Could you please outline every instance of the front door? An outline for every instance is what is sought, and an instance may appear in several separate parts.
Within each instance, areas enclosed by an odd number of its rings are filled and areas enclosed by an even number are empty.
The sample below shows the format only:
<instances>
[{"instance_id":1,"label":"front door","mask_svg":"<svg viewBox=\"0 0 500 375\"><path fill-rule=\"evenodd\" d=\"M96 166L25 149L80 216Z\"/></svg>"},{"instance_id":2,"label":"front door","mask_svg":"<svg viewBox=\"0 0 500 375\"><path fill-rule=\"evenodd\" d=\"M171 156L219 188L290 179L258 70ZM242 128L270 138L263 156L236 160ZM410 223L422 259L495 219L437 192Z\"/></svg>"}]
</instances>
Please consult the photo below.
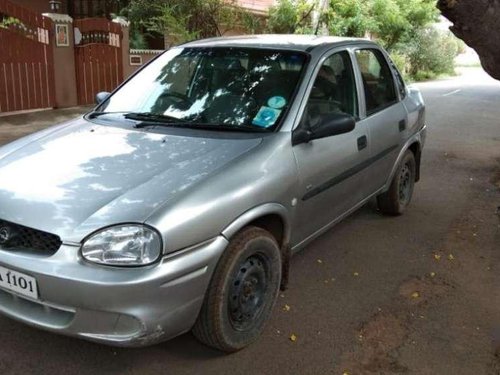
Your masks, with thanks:
<instances>
[{"instance_id":1,"label":"front door","mask_svg":"<svg viewBox=\"0 0 500 375\"><path fill-rule=\"evenodd\" d=\"M362 166L369 158L368 135L365 123L358 122L354 130L348 133L315 140L294 146L293 150L298 167L300 182L297 209L297 221L293 235L292 243L298 244L326 226L363 199L364 176L366 172ZM357 118L359 114L359 107L354 73L351 59L347 50L333 54L326 59L319 69L304 112L300 127L313 127L319 116L334 112L343 112Z\"/></svg>"}]
</instances>

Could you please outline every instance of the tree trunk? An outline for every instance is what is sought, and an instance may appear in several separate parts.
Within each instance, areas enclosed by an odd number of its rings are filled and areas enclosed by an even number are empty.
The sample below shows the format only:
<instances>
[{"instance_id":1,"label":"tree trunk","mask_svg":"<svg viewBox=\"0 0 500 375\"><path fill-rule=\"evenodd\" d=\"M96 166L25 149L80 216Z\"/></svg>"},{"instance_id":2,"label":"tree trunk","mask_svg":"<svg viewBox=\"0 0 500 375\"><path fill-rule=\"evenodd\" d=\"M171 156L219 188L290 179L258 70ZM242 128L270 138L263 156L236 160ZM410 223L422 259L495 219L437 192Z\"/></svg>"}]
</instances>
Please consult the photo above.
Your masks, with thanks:
<instances>
[{"instance_id":1,"label":"tree trunk","mask_svg":"<svg viewBox=\"0 0 500 375\"><path fill-rule=\"evenodd\" d=\"M451 21L453 25L450 29L454 34L477 52L480 57L483 68L493 77L500 80L500 0L438 0L437 6L445 17Z\"/></svg>"}]
</instances>

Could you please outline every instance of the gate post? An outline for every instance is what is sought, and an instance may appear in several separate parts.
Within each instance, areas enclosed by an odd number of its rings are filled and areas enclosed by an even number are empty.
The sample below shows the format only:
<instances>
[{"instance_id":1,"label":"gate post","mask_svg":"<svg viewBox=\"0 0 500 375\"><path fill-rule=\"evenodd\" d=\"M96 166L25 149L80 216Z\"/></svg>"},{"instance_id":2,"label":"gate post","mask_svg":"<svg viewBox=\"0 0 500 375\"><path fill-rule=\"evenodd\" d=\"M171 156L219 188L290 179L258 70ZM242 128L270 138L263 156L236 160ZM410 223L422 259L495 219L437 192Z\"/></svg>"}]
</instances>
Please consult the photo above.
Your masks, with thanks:
<instances>
[{"instance_id":1,"label":"gate post","mask_svg":"<svg viewBox=\"0 0 500 375\"><path fill-rule=\"evenodd\" d=\"M76 77L75 71L74 40L73 20L69 15L54 13L46 13L42 15L53 20L54 28L50 31L51 44L53 50L54 62L55 101L55 108L60 108L76 106L77 102Z\"/></svg>"},{"instance_id":2,"label":"gate post","mask_svg":"<svg viewBox=\"0 0 500 375\"><path fill-rule=\"evenodd\" d=\"M123 79L127 78L136 70L130 66L130 38L129 34L130 28L130 24L127 20L122 17L116 17L111 21L118 24L121 26L122 34L121 44L122 54L123 75Z\"/></svg>"}]
</instances>

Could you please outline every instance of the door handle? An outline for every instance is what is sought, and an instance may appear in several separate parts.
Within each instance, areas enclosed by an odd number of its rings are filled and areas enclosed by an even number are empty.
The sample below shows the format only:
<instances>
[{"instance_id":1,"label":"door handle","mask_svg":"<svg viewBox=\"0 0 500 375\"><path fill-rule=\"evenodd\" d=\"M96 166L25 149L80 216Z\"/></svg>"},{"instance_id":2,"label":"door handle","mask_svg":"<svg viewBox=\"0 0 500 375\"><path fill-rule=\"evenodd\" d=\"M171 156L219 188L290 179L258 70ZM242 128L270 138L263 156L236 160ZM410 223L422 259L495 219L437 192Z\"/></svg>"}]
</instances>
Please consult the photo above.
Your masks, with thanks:
<instances>
[{"instance_id":1,"label":"door handle","mask_svg":"<svg viewBox=\"0 0 500 375\"><path fill-rule=\"evenodd\" d=\"M406 128L406 120L404 119L400 121L399 122L399 131L401 132L405 130Z\"/></svg>"},{"instance_id":2,"label":"door handle","mask_svg":"<svg viewBox=\"0 0 500 375\"><path fill-rule=\"evenodd\" d=\"M362 136L357 139L357 146L359 151L360 151L366 148L368 143L366 135Z\"/></svg>"}]
</instances>

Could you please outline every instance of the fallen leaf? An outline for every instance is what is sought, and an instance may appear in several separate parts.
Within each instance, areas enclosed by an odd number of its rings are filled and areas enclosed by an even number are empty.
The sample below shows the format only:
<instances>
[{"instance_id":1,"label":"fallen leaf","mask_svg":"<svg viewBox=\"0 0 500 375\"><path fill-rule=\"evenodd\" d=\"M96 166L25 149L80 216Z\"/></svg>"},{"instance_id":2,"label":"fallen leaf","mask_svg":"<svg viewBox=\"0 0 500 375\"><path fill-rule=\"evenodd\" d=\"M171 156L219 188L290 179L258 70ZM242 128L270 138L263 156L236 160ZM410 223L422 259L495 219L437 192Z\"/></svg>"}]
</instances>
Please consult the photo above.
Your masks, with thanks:
<instances>
[{"instance_id":1,"label":"fallen leaf","mask_svg":"<svg viewBox=\"0 0 500 375\"><path fill-rule=\"evenodd\" d=\"M417 298L421 297L420 296L419 292L415 292L411 294L411 297L416 299Z\"/></svg>"},{"instance_id":2,"label":"fallen leaf","mask_svg":"<svg viewBox=\"0 0 500 375\"><path fill-rule=\"evenodd\" d=\"M290 337L290 341L295 342L296 342L297 338L298 337L294 334L293 333Z\"/></svg>"},{"instance_id":3,"label":"fallen leaf","mask_svg":"<svg viewBox=\"0 0 500 375\"><path fill-rule=\"evenodd\" d=\"M349 375L351 374L347 371L345 371L341 374L344 375Z\"/></svg>"},{"instance_id":4,"label":"fallen leaf","mask_svg":"<svg viewBox=\"0 0 500 375\"><path fill-rule=\"evenodd\" d=\"M285 304L283 308L284 311L290 311L290 306L286 304Z\"/></svg>"},{"instance_id":5,"label":"fallen leaf","mask_svg":"<svg viewBox=\"0 0 500 375\"><path fill-rule=\"evenodd\" d=\"M431 277L435 277L436 275L436 273L435 272L431 272L430 275Z\"/></svg>"},{"instance_id":6,"label":"fallen leaf","mask_svg":"<svg viewBox=\"0 0 500 375\"><path fill-rule=\"evenodd\" d=\"M328 284L329 280L324 280L324 283L327 284Z\"/></svg>"},{"instance_id":7,"label":"fallen leaf","mask_svg":"<svg viewBox=\"0 0 500 375\"><path fill-rule=\"evenodd\" d=\"M449 253L448 258L450 261L455 259L456 258L452 255L454 254L450 254Z\"/></svg>"},{"instance_id":8,"label":"fallen leaf","mask_svg":"<svg viewBox=\"0 0 500 375\"><path fill-rule=\"evenodd\" d=\"M320 259L318 259L317 262L318 263L320 264L324 262Z\"/></svg>"},{"instance_id":9,"label":"fallen leaf","mask_svg":"<svg viewBox=\"0 0 500 375\"><path fill-rule=\"evenodd\" d=\"M356 277L360 275L359 274L358 272L354 272L353 275L354 276Z\"/></svg>"},{"instance_id":10,"label":"fallen leaf","mask_svg":"<svg viewBox=\"0 0 500 375\"><path fill-rule=\"evenodd\" d=\"M441 259L441 255L435 254L434 255L435 260L439 261Z\"/></svg>"}]
</instances>

